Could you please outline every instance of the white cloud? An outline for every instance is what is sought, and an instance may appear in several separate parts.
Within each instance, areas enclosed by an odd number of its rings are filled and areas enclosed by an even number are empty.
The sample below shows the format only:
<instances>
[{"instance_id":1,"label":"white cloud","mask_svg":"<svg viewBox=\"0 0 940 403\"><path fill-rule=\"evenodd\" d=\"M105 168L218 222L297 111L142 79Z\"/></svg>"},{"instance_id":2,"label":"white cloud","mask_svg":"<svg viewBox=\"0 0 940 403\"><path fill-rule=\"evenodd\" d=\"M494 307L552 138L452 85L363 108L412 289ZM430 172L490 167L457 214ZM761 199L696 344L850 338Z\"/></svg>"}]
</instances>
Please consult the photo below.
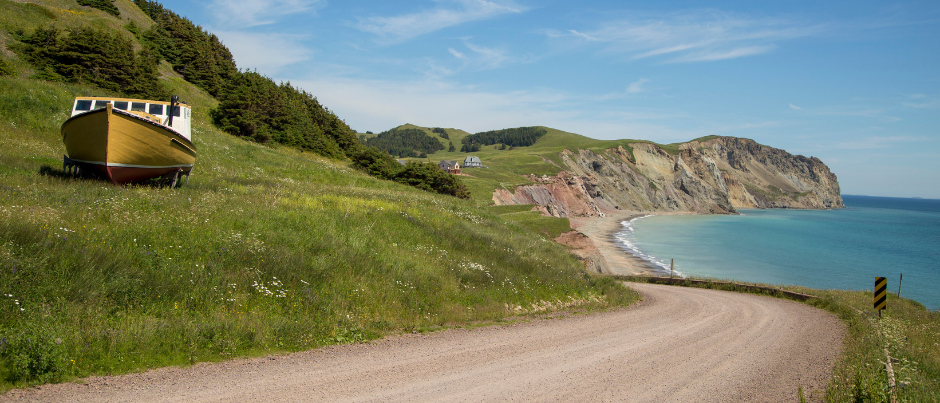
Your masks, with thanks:
<instances>
[{"instance_id":1,"label":"white cloud","mask_svg":"<svg viewBox=\"0 0 940 403\"><path fill-rule=\"evenodd\" d=\"M521 126L542 125L598 139L644 139L666 144L709 135L736 135L759 139L762 132L780 126L779 122L751 120L728 122L693 116L683 111L632 106L603 99L546 88L517 91L485 90L472 85L463 85L435 78L407 81L371 80L319 74L309 79L292 79L291 83L312 93L352 127L358 130L382 131L406 123L428 126L453 127L474 132Z\"/></svg>"},{"instance_id":2,"label":"white cloud","mask_svg":"<svg viewBox=\"0 0 940 403\"><path fill-rule=\"evenodd\" d=\"M466 55L452 48L448 48L448 51L455 57L459 59L466 59L467 57Z\"/></svg>"},{"instance_id":3,"label":"white cloud","mask_svg":"<svg viewBox=\"0 0 940 403\"><path fill-rule=\"evenodd\" d=\"M775 48L772 44L767 46L754 46L723 50L705 50L698 52L693 52L673 59L672 62L691 62L714 61L732 59L765 53Z\"/></svg>"},{"instance_id":4,"label":"white cloud","mask_svg":"<svg viewBox=\"0 0 940 403\"><path fill-rule=\"evenodd\" d=\"M666 57L666 63L702 62L732 59L766 53L776 48L775 42L813 35L822 31L823 27L806 25L778 19L753 19L713 10L700 10L641 19L612 21L600 24L596 29L584 32L569 30L568 38L603 43L605 52L628 54L633 60L657 57ZM548 38L564 38L556 31L545 31Z\"/></svg>"},{"instance_id":5,"label":"white cloud","mask_svg":"<svg viewBox=\"0 0 940 403\"><path fill-rule=\"evenodd\" d=\"M466 42L465 45L476 54L476 63L484 69L491 69L496 68L511 60L512 59L507 50L499 48L493 48L476 45Z\"/></svg>"},{"instance_id":6,"label":"white cloud","mask_svg":"<svg viewBox=\"0 0 940 403\"><path fill-rule=\"evenodd\" d=\"M913 102L905 102L901 104L907 107L918 109L940 109L940 99L935 98L926 96L922 94L916 94L909 97L919 101Z\"/></svg>"},{"instance_id":7,"label":"white cloud","mask_svg":"<svg viewBox=\"0 0 940 403\"><path fill-rule=\"evenodd\" d=\"M633 82L628 86L626 90L627 94L633 94L642 92L645 90L641 87L646 83L651 80L644 78L642 78Z\"/></svg>"},{"instance_id":8,"label":"white cloud","mask_svg":"<svg viewBox=\"0 0 940 403\"><path fill-rule=\"evenodd\" d=\"M790 109L795 110L802 110L802 108L791 103L790 102L789 107Z\"/></svg>"},{"instance_id":9,"label":"white cloud","mask_svg":"<svg viewBox=\"0 0 940 403\"><path fill-rule=\"evenodd\" d=\"M271 24L277 21L278 17L286 15L307 12L315 12L316 8L325 5L325 0L212 0L208 7L222 26L231 27L246 27Z\"/></svg>"},{"instance_id":10,"label":"white cloud","mask_svg":"<svg viewBox=\"0 0 940 403\"><path fill-rule=\"evenodd\" d=\"M509 13L519 13L525 10L510 3L505 4L484 0L450 0L441 2L457 6L452 8L438 8L411 14L388 17L360 17L354 27L362 31L372 33L380 37L387 42L395 43L452 26L462 24L467 22L486 19Z\"/></svg>"},{"instance_id":11,"label":"white cloud","mask_svg":"<svg viewBox=\"0 0 940 403\"><path fill-rule=\"evenodd\" d=\"M848 142L841 142L836 144L834 148L838 149L849 150L878 149L886 149L898 147L898 143L926 142L931 140L925 137L909 136L872 136ZM906 148L908 146L902 146Z\"/></svg>"},{"instance_id":12,"label":"white cloud","mask_svg":"<svg viewBox=\"0 0 940 403\"><path fill-rule=\"evenodd\" d=\"M569 30L569 32L575 35L585 39L593 41L597 41L598 39L593 37L589 35L572 29L573 30Z\"/></svg>"},{"instance_id":13,"label":"white cloud","mask_svg":"<svg viewBox=\"0 0 940 403\"><path fill-rule=\"evenodd\" d=\"M498 68L507 64L518 63L530 63L537 59L530 55L524 55L518 56L511 54L509 50L504 47L490 47L474 44L467 38L463 40L467 51L463 52L448 47L448 51L456 58L462 61L462 66L457 70L488 70Z\"/></svg>"},{"instance_id":14,"label":"white cloud","mask_svg":"<svg viewBox=\"0 0 940 403\"><path fill-rule=\"evenodd\" d=\"M216 31L215 33L230 50L239 68L244 69L256 69L263 74L275 75L286 66L309 60L313 52L300 42L306 37L299 35L268 33L253 33L241 31Z\"/></svg>"},{"instance_id":15,"label":"white cloud","mask_svg":"<svg viewBox=\"0 0 940 403\"><path fill-rule=\"evenodd\" d=\"M853 107L849 107L835 106L837 107L818 108L814 108L813 114L823 116L838 116L861 117L877 119L887 122L896 122L902 120L899 117L886 115L884 110L877 108L867 108L861 109Z\"/></svg>"}]
</instances>

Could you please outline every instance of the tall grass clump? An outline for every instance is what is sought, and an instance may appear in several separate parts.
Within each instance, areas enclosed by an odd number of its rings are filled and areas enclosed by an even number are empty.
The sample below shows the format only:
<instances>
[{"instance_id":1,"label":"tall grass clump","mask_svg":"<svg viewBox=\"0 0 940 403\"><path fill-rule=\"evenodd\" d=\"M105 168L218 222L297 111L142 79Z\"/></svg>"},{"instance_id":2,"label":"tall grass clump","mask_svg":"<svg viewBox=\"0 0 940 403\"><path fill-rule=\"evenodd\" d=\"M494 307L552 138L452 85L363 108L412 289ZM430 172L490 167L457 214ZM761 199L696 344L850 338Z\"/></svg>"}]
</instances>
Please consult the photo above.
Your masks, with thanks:
<instances>
[{"instance_id":1,"label":"tall grass clump","mask_svg":"<svg viewBox=\"0 0 940 403\"><path fill-rule=\"evenodd\" d=\"M216 101L177 78L166 83L194 106L193 139L200 153L189 183L184 187L114 186L101 180L69 178L61 169L62 146L59 131L74 96L93 91L79 85L0 77L0 383L2 388L175 365L362 341L401 331L418 331L570 306L590 309L624 305L637 296L610 280L587 277L576 258L545 237L463 200L369 177L345 163L281 146L252 143L223 133L211 126L208 112Z\"/></svg>"}]
</instances>

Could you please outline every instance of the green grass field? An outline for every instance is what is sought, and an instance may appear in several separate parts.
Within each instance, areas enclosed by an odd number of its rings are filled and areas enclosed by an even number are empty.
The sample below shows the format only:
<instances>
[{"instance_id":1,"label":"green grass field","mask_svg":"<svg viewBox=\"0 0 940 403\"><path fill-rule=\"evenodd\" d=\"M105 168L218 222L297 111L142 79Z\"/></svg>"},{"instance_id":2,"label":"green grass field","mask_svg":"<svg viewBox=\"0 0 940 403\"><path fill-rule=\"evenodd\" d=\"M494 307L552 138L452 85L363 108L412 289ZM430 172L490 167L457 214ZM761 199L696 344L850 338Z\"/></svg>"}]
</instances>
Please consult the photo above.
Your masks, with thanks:
<instances>
[{"instance_id":1,"label":"green grass field","mask_svg":"<svg viewBox=\"0 0 940 403\"><path fill-rule=\"evenodd\" d=\"M507 219L477 207L477 203L434 194L360 174L343 163L282 147L266 147L224 134L206 122L214 100L166 71L170 86L194 107L193 139L200 154L188 185L175 189L145 186L115 186L99 180L66 178L60 165L64 149L58 132L74 96L102 91L84 87L19 78L0 78L0 338L0 377L2 388L173 365L368 340L385 334L502 319L515 313L508 307L526 307L572 297L584 301L584 310L629 304L638 297L611 280L588 277L575 257L530 226L540 218Z\"/></svg>"}]
</instances>

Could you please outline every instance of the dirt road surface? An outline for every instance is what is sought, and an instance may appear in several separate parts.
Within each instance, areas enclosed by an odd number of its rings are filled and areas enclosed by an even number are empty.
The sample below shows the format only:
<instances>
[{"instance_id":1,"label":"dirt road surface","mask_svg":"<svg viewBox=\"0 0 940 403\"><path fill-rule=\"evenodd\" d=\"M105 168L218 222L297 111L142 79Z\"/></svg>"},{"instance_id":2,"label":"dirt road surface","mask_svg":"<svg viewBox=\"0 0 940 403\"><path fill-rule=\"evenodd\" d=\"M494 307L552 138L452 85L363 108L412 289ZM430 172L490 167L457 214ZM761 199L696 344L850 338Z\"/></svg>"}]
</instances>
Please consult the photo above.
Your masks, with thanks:
<instances>
[{"instance_id":1,"label":"dirt road surface","mask_svg":"<svg viewBox=\"0 0 940 403\"><path fill-rule=\"evenodd\" d=\"M330 347L296 354L199 365L187 368L167 368L124 376L88 378L84 384L68 383L14 391L0 397L0 401L170 402L369 401L503 401L756 402L796 401L800 384L809 397L819 397L828 382L844 336L844 327L834 315L796 302L748 294L647 284L628 284L643 294L645 301L625 309L466 330L456 329L430 334L395 336L372 343Z\"/></svg>"}]
</instances>

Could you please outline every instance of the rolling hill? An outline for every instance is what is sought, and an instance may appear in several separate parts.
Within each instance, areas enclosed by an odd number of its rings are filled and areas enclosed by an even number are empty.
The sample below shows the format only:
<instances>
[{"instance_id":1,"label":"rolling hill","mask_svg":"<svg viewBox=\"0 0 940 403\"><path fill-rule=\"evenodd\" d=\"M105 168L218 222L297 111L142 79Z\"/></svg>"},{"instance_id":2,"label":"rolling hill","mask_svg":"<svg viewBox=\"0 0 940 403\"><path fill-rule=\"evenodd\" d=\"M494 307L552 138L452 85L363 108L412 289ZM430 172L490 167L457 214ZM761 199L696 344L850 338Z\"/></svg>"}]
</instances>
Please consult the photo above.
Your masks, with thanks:
<instances>
[{"instance_id":1,"label":"rolling hill","mask_svg":"<svg viewBox=\"0 0 940 403\"><path fill-rule=\"evenodd\" d=\"M70 177L61 169L64 151L59 132L75 96L93 94L112 97L122 95L84 83L45 80L31 64L9 49L17 43L15 31L57 26L63 29L92 25L144 48L128 27L130 21L145 29L155 23L128 0L115 0L120 16L65 0L26 3L0 0L0 59L12 66L12 75L0 77L0 295L0 389L101 374L110 374L360 341L402 331L420 331L535 312L562 300L585 309L624 305L637 297L611 280L586 276L581 261L539 231L546 225L557 231L558 219L513 221L470 202L371 177L351 167L349 161L272 142L263 144L221 131L209 114L221 103L164 60L156 66L161 85L193 106L193 140L199 153L190 183L178 189L146 185L116 187L100 180Z\"/></svg>"}]
</instances>

